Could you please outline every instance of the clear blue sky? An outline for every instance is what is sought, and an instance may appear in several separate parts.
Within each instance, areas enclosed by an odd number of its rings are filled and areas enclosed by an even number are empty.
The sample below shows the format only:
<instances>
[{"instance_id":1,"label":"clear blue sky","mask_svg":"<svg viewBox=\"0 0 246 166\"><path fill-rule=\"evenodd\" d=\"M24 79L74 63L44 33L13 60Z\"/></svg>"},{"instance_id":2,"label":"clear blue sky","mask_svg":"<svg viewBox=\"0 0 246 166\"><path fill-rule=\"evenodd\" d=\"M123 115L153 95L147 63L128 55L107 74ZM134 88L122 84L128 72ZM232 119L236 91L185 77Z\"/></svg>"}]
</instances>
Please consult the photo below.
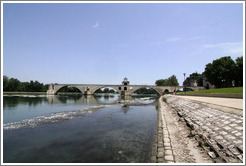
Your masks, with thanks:
<instances>
[{"instance_id":1,"label":"clear blue sky","mask_svg":"<svg viewBox=\"0 0 246 166\"><path fill-rule=\"evenodd\" d=\"M224 56L230 56L234 59L243 55L243 4L221 4L186 4L182 3L176 4L58 4L9 4L5 3L3 9L3 74L24 81L37 80L43 83L89 83L112 84L120 84L124 77L128 78L131 84L148 84L153 85L157 79L166 79L172 75L176 75L181 85L184 79L183 72L187 76L194 72L202 73L207 63Z\"/></svg>"}]
</instances>

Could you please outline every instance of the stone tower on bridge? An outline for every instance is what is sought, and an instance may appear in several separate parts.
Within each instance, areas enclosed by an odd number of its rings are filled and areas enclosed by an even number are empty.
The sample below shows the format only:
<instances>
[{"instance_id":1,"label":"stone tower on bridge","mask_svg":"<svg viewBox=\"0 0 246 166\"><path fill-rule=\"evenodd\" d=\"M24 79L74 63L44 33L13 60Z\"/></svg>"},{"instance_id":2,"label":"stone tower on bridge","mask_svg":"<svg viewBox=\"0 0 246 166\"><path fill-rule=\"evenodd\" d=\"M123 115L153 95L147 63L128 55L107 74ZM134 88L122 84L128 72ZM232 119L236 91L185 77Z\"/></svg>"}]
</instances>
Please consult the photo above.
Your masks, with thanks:
<instances>
[{"instance_id":1,"label":"stone tower on bridge","mask_svg":"<svg viewBox=\"0 0 246 166\"><path fill-rule=\"evenodd\" d=\"M129 88L130 83L126 77L125 77L123 81L122 80L122 84L123 85L119 86L118 90L121 94L122 95L130 95L131 94L130 91L130 86Z\"/></svg>"}]
</instances>

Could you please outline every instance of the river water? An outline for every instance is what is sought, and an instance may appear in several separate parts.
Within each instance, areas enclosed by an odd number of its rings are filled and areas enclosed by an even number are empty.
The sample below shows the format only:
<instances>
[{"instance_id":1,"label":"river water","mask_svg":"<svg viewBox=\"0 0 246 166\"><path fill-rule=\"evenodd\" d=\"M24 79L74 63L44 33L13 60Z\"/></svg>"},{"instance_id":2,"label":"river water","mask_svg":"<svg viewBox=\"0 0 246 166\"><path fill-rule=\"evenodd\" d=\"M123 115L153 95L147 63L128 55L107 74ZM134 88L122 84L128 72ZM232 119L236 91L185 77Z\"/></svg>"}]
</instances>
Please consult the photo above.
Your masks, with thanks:
<instances>
[{"instance_id":1,"label":"river water","mask_svg":"<svg viewBox=\"0 0 246 166\"><path fill-rule=\"evenodd\" d=\"M3 96L3 162L6 163L131 163L129 162L142 163L149 162L151 155L151 151L153 144L157 115L156 102L156 98L141 98L123 97L118 95L102 96L80 96L58 95L54 96L38 95L13 95L9 96Z\"/></svg>"}]
</instances>

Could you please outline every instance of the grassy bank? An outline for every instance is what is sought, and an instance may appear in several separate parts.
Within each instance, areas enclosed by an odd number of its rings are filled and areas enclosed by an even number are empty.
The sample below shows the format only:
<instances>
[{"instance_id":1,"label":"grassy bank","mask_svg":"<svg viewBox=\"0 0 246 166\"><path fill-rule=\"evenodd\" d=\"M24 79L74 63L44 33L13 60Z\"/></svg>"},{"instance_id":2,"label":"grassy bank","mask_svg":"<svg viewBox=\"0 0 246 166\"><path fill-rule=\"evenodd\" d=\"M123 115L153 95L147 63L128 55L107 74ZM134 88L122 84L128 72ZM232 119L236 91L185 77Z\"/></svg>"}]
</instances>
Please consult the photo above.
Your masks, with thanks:
<instances>
[{"instance_id":1,"label":"grassy bank","mask_svg":"<svg viewBox=\"0 0 246 166\"><path fill-rule=\"evenodd\" d=\"M223 88L213 89L198 91L189 91L185 93L189 94L238 94L243 93L243 87L236 87L232 88ZM179 92L176 94L184 94L184 92Z\"/></svg>"}]
</instances>

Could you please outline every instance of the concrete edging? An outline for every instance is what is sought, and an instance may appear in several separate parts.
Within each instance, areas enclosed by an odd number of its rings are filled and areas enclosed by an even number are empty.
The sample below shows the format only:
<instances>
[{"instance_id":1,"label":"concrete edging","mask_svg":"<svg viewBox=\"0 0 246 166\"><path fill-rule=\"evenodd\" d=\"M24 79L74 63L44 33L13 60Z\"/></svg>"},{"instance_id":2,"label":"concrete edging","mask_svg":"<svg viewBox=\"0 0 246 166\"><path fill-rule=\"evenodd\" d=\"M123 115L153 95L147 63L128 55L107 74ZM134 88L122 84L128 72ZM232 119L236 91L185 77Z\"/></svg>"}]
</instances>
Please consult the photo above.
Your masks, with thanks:
<instances>
[{"instance_id":1,"label":"concrete edging","mask_svg":"<svg viewBox=\"0 0 246 166\"><path fill-rule=\"evenodd\" d=\"M215 97L230 98L236 98L243 99L243 94L239 93L240 94L205 94L199 93L195 93L193 94L177 94L175 95L188 96L195 96L210 97Z\"/></svg>"}]
</instances>

